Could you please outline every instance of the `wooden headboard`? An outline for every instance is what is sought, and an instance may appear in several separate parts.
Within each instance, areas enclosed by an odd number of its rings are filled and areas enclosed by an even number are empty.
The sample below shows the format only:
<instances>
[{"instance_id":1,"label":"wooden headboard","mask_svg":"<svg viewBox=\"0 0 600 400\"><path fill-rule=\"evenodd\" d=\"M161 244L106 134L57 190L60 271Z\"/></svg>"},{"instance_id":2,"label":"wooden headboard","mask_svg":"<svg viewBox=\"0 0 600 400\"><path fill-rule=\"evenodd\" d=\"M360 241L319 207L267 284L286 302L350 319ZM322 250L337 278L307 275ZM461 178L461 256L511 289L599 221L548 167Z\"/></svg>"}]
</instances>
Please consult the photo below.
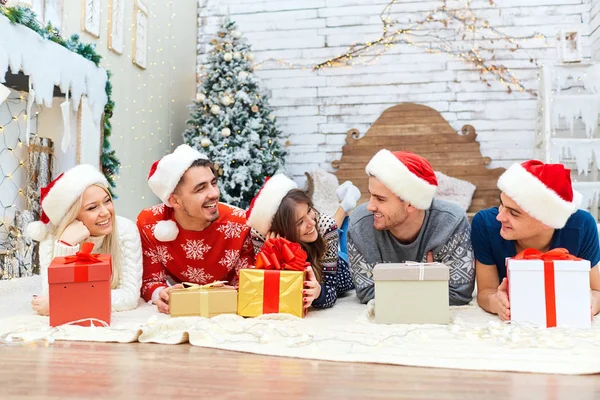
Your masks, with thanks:
<instances>
[{"instance_id":1,"label":"wooden headboard","mask_svg":"<svg viewBox=\"0 0 600 400\"><path fill-rule=\"evenodd\" d=\"M340 182L351 180L362 192L360 203L368 201L368 178L365 172L365 167L373 155L382 148L392 151L402 150L414 152L426 158L435 170L452 177L468 181L475 185L476 189L468 213L472 214L480 210L498 205L499 191L496 186L498 177L504 172L505 168L488 169L491 159L481 155L474 128L470 125L463 126L461 135L457 134L439 112L427 106L411 103L403 103L385 110L361 139L356 128L348 132L341 159L332 162L332 166L338 170L335 174Z\"/></svg>"}]
</instances>

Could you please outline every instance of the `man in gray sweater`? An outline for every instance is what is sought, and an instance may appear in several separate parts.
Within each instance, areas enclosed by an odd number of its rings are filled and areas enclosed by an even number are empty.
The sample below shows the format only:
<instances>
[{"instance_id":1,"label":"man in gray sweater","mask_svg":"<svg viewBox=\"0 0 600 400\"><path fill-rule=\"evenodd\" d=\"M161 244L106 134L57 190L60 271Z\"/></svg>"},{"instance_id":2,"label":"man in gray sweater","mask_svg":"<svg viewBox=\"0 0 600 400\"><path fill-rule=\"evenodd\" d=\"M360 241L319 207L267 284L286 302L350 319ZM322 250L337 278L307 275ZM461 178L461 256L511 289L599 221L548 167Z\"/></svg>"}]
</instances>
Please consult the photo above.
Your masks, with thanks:
<instances>
[{"instance_id":1,"label":"man in gray sweater","mask_svg":"<svg viewBox=\"0 0 600 400\"><path fill-rule=\"evenodd\" d=\"M449 297L450 305L465 305L472 300L475 274L473 252L470 240L470 228L465 212L456 204L433 198L438 185L435 173L427 160L413 153L381 150L371 160L366 168L369 179L370 201L356 208L350 217L348 250L351 272L356 288L357 296L363 304L374 298L373 267L378 263L397 263L409 261L445 263L450 269Z\"/></svg>"}]
</instances>

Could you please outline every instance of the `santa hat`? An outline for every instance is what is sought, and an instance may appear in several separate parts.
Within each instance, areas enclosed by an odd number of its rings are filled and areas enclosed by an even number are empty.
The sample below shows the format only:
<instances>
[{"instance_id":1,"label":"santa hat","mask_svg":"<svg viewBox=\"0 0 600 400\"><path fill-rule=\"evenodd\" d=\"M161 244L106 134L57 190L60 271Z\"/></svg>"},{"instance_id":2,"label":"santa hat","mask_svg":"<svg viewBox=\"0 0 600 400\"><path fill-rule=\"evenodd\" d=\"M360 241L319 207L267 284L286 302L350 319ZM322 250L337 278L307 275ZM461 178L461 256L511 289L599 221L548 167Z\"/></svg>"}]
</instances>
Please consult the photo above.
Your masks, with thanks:
<instances>
[{"instance_id":1,"label":"santa hat","mask_svg":"<svg viewBox=\"0 0 600 400\"><path fill-rule=\"evenodd\" d=\"M413 206L419 209L425 210L430 207L438 185L436 176L429 162L424 158L413 153L403 151L393 152L384 149L381 150L371 159L366 168L366 173L377 178L396 195L403 200L408 202Z\"/></svg>"},{"instance_id":2,"label":"santa hat","mask_svg":"<svg viewBox=\"0 0 600 400\"><path fill-rule=\"evenodd\" d=\"M581 194L573 190L570 175L570 171L561 164L546 164L538 160L531 160L518 164L514 164L505 172L501 175L498 181L498 188L515 202L527 213L544 224L557 229L563 228L569 218L579 207L581 200Z\"/></svg>"},{"instance_id":3,"label":"santa hat","mask_svg":"<svg viewBox=\"0 0 600 400\"><path fill-rule=\"evenodd\" d=\"M163 157L153 163L148 176L148 184L152 191L166 206L170 207L169 198L185 173L194 161L201 159L209 160L206 156L186 144L182 144L176 148L174 152ZM172 220L159 221L155 226L154 233L155 238L160 241L172 241L177 237L178 231L177 224Z\"/></svg>"},{"instance_id":4,"label":"santa hat","mask_svg":"<svg viewBox=\"0 0 600 400\"><path fill-rule=\"evenodd\" d=\"M47 236L49 223L56 227L58 226L70 208L79 198L88 186L98 184L108 187L107 180L99 170L91 165L85 164L81 164L76 166L61 174L47 186L40 189L40 200L42 211L40 221L36 221L29 224L26 232L28 236L37 241L41 241Z\"/></svg>"},{"instance_id":5,"label":"santa hat","mask_svg":"<svg viewBox=\"0 0 600 400\"><path fill-rule=\"evenodd\" d=\"M270 230L273 219L284 197L292 190L298 188L297 184L292 180L282 174L278 174L266 180L263 186L251 202L250 206L246 213L247 225L265 235Z\"/></svg>"}]
</instances>

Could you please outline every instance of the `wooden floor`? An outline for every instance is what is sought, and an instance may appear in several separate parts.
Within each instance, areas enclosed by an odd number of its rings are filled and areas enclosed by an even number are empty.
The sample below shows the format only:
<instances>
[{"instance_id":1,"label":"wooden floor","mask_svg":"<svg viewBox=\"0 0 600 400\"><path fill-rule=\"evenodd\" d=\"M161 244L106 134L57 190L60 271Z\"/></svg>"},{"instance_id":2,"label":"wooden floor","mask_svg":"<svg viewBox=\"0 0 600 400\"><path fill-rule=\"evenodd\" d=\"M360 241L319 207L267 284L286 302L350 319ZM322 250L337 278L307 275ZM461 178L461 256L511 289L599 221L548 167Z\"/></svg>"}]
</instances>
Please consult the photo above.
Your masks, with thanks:
<instances>
[{"instance_id":1,"label":"wooden floor","mask_svg":"<svg viewBox=\"0 0 600 400\"><path fill-rule=\"evenodd\" d=\"M327 362L262 356L200 348L188 345L124 344L57 342L47 348L0 347L0 399L180 399L287 399L453 399L512 399L585 400L600 399L600 376L561 376L417 368L368 364Z\"/></svg>"}]
</instances>

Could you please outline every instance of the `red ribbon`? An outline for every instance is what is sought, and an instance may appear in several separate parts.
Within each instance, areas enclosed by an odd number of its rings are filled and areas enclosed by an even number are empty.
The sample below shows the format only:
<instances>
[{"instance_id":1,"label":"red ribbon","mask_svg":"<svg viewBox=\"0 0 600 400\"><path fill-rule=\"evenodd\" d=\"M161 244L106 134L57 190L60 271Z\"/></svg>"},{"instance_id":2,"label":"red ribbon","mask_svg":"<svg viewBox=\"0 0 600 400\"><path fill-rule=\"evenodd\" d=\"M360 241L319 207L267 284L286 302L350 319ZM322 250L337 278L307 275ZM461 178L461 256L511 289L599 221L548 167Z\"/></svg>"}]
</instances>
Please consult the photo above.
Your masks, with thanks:
<instances>
[{"instance_id":1,"label":"red ribbon","mask_svg":"<svg viewBox=\"0 0 600 400\"><path fill-rule=\"evenodd\" d=\"M563 260L569 260L578 261L582 259L569 254L568 249L560 248L553 249L545 253L535 249L529 248L524 250L515 256L514 259L521 260L542 260L544 263L544 281L545 293L546 315L546 327L557 327L555 285L555 280L554 261Z\"/></svg>"},{"instance_id":2,"label":"red ribbon","mask_svg":"<svg viewBox=\"0 0 600 400\"><path fill-rule=\"evenodd\" d=\"M303 271L307 265L307 254L298 243L294 243L284 238L273 238L267 240L263 245L259 254L257 255L255 268L269 270L288 270Z\"/></svg>"},{"instance_id":3,"label":"red ribbon","mask_svg":"<svg viewBox=\"0 0 600 400\"><path fill-rule=\"evenodd\" d=\"M304 271L307 264L307 254L298 243L294 243L282 238L273 238L267 240L263 245L259 254L257 255L255 269L264 269L263 298L263 314L274 313L279 313L280 281L280 270Z\"/></svg>"},{"instance_id":4,"label":"red ribbon","mask_svg":"<svg viewBox=\"0 0 600 400\"><path fill-rule=\"evenodd\" d=\"M94 244L86 242L81 244L80 252L78 252L73 256L66 256L64 262L65 264L79 262L85 265L76 265L74 268L74 282L88 282L89 278L89 273L88 264L101 262L97 255L91 253L92 249L93 251Z\"/></svg>"}]
</instances>

